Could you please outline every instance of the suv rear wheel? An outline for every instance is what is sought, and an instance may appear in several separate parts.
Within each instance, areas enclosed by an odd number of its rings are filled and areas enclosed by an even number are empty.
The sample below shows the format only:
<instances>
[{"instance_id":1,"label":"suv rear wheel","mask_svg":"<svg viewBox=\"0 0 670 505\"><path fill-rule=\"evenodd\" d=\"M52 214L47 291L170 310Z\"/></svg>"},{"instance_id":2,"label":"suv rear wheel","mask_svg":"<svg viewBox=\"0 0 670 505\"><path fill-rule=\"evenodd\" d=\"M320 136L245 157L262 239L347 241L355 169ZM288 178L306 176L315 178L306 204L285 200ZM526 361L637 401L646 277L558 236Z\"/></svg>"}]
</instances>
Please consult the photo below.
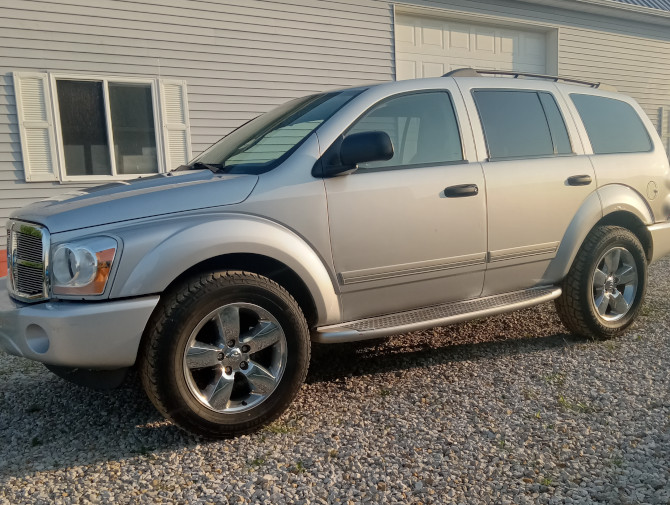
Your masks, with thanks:
<instances>
[{"instance_id":1,"label":"suv rear wheel","mask_svg":"<svg viewBox=\"0 0 670 505\"><path fill-rule=\"evenodd\" d=\"M646 288L647 276L647 260L642 246L636 236L629 230L615 226L601 226L591 232L582 245L568 274L562 284L563 293L555 302L560 319L571 332L591 338L604 339L617 336L633 323L639 312Z\"/></svg>"},{"instance_id":2,"label":"suv rear wheel","mask_svg":"<svg viewBox=\"0 0 670 505\"><path fill-rule=\"evenodd\" d=\"M143 385L150 399L163 415L185 430L210 438L224 438L251 432L277 418L295 397L307 373L310 353L310 342L307 324L298 304L285 289L269 279L252 273L227 271L206 274L193 278L170 293L162 302L143 343L140 366Z\"/></svg>"}]
</instances>

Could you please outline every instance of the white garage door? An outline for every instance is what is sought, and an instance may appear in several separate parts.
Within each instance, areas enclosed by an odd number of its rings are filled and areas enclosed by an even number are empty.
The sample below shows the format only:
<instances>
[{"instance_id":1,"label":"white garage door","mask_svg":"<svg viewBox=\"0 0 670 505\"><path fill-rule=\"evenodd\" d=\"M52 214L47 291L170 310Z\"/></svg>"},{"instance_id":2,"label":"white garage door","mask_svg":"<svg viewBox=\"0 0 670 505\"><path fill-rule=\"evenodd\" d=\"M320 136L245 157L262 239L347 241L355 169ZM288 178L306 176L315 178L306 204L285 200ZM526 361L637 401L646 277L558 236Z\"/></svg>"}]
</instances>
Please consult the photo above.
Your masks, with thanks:
<instances>
[{"instance_id":1,"label":"white garage door","mask_svg":"<svg viewBox=\"0 0 670 505\"><path fill-rule=\"evenodd\" d=\"M402 14L397 14L395 24L396 54L396 75L398 80L425 77L436 77L454 69L468 67L484 69L513 70L542 74L546 73L546 53L547 47L546 34L542 32L440 19Z\"/></svg>"}]
</instances>

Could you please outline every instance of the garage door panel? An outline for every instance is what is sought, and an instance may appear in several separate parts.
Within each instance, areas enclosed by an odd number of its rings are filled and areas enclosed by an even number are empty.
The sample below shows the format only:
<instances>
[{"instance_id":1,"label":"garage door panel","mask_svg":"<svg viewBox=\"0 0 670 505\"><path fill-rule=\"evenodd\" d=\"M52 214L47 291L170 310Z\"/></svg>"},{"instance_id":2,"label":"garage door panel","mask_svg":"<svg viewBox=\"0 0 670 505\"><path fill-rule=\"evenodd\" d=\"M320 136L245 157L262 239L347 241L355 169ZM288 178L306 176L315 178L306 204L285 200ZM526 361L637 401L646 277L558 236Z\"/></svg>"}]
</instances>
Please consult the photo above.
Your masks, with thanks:
<instances>
[{"instance_id":1,"label":"garage door panel","mask_svg":"<svg viewBox=\"0 0 670 505\"><path fill-rule=\"evenodd\" d=\"M437 76L457 68L467 67L503 70L515 70L538 73L546 73L546 33L497 26L399 14L396 18L396 74L398 79L406 79Z\"/></svg>"}]
</instances>

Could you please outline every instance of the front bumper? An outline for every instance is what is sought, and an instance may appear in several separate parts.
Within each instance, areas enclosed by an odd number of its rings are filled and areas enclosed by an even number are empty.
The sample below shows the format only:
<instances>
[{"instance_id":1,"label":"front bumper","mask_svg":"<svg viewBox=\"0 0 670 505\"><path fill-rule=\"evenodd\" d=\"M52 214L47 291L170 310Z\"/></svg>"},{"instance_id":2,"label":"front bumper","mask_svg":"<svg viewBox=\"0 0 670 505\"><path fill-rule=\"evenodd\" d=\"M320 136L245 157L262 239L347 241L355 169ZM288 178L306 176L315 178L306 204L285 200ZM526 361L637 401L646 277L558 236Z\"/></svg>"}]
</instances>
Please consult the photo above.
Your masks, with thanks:
<instances>
[{"instance_id":1,"label":"front bumper","mask_svg":"<svg viewBox=\"0 0 670 505\"><path fill-rule=\"evenodd\" d=\"M661 223L652 225L647 228L651 235L653 247L652 256L650 263L652 263L670 254L670 222Z\"/></svg>"},{"instance_id":2,"label":"front bumper","mask_svg":"<svg viewBox=\"0 0 670 505\"><path fill-rule=\"evenodd\" d=\"M6 279L0 279L0 348L11 354L53 365L82 368L109 369L128 367L135 363L142 334L151 314L159 301L158 295L118 301L96 302L47 302L29 305L17 302L10 298L6 286Z\"/></svg>"}]
</instances>

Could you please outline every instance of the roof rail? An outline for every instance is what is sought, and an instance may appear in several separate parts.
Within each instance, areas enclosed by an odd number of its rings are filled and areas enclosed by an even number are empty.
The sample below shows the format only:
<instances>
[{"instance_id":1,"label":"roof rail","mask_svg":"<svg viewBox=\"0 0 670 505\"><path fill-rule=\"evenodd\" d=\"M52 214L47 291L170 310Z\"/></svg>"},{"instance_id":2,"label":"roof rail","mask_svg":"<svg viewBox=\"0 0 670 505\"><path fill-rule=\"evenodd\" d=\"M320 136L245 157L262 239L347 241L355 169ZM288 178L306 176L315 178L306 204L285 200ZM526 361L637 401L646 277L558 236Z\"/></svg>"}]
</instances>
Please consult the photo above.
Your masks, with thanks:
<instances>
[{"instance_id":1,"label":"roof rail","mask_svg":"<svg viewBox=\"0 0 670 505\"><path fill-rule=\"evenodd\" d=\"M476 77L486 75L499 75L512 76L513 78L526 77L551 80L555 82L561 81L568 83L585 85L594 88L615 92L617 91L615 87L605 83L571 78L531 73L515 71L473 69L467 67L453 70L443 75L443 77Z\"/></svg>"}]
</instances>

